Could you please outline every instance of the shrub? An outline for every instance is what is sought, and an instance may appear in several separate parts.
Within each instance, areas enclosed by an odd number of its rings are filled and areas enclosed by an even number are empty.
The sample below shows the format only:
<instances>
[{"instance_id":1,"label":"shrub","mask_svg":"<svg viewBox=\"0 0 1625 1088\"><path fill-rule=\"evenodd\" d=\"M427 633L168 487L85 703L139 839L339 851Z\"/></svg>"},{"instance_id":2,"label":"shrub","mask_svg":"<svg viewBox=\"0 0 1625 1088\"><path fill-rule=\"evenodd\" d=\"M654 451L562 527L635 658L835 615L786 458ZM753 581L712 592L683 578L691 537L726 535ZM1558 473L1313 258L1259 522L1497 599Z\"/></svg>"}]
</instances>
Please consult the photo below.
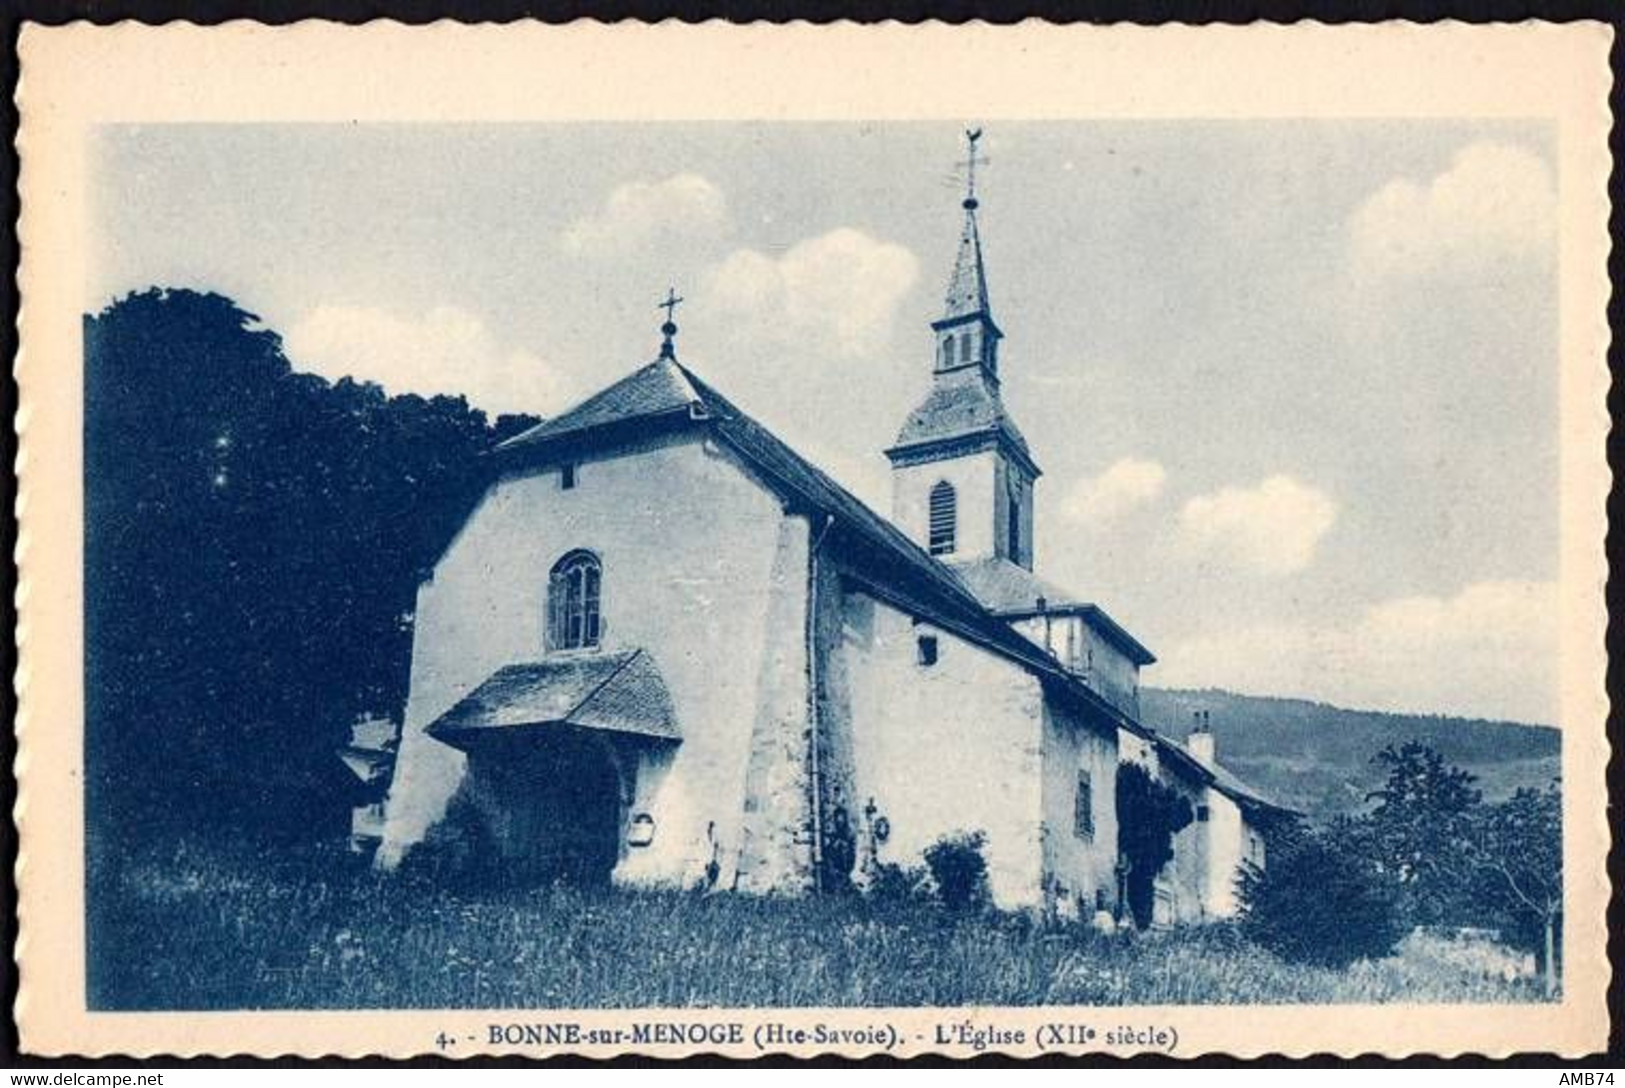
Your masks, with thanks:
<instances>
[{"instance_id":1,"label":"shrub","mask_svg":"<svg viewBox=\"0 0 1625 1088\"><path fill-rule=\"evenodd\" d=\"M500 864L489 832L476 806L470 798L465 784L451 798L444 818L430 829L422 841L408 851L399 868L400 877L409 882L464 890L494 885L502 881L509 867Z\"/></svg>"},{"instance_id":2,"label":"shrub","mask_svg":"<svg viewBox=\"0 0 1625 1088\"><path fill-rule=\"evenodd\" d=\"M1393 902L1372 870L1334 836L1297 830L1272 843L1267 870L1247 864L1238 883L1242 933L1253 942L1292 962L1342 967L1362 958L1380 958L1392 952L1401 933Z\"/></svg>"},{"instance_id":3,"label":"shrub","mask_svg":"<svg viewBox=\"0 0 1625 1088\"><path fill-rule=\"evenodd\" d=\"M924 851L924 858L943 906L951 911L961 912L981 908L991 900L987 877L987 864L983 854L987 838L982 831L955 833L942 837Z\"/></svg>"},{"instance_id":4,"label":"shrub","mask_svg":"<svg viewBox=\"0 0 1625 1088\"><path fill-rule=\"evenodd\" d=\"M874 904L887 906L917 903L929 898L928 875L921 868L907 867L892 863L876 863L865 890L865 897Z\"/></svg>"}]
</instances>

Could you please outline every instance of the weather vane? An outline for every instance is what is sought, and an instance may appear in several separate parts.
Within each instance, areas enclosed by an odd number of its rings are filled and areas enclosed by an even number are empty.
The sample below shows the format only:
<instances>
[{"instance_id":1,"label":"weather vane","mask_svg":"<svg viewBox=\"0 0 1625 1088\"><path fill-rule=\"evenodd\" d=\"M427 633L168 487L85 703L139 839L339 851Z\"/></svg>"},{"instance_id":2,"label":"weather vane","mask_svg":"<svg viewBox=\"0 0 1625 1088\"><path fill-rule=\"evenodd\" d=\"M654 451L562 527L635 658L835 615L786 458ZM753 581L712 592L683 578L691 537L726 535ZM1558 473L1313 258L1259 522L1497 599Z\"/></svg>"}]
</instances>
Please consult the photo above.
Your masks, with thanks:
<instances>
[{"instance_id":1,"label":"weather vane","mask_svg":"<svg viewBox=\"0 0 1625 1088\"><path fill-rule=\"evenodd\" d=\"M966 171L967 195L963 203L966 210L974 210L978 205L975 188L976 166L981 165L988 165L990 160L977 154L977 145L983 134L982 128L966 129L968 149L967 159L957 164Z\"/></svg>"},{"instance_id":2,"label":"weather vane","mask_svg":"<svg viewBox=\"0 0 1625 1088\"><path fill-rule=\"evenodd\" d=\"M661 350L661 358L675 359L675 355L673 338L678 330L674 320L675 308L685 300L676 294L674 286L668 289L668 296L656 307L666 311L666 319L661 328L663 339Z\"/></svg>"}]
</instances>

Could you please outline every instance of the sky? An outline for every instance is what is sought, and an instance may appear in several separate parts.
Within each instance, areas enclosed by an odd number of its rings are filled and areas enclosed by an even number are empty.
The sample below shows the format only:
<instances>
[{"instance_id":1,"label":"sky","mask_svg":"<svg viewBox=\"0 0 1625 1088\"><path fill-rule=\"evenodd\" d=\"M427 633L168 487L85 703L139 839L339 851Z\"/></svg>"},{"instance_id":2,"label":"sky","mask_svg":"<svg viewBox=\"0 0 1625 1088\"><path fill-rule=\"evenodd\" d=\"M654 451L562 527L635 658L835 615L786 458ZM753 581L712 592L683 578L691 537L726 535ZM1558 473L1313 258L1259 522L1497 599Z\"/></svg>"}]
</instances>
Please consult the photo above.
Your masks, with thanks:
<instances>
[{"instance_id":1,"label":"sky","mask_svg":"<svg viewBox=\"0 0 1625 1088\"><path fill-rule=\"evenodd\" d=\"M1004 396L1044 473L1036 490L1038 572L1107 610L1159 656L1145 683L1314 698L1354 707L1557 722L1558 433L1555 132L1542 122L1352 121L1004 122L987 128L977 186L992 305L1001 329ZM932 337L960 231L960 124L682 123L678 124L111 126L97 136L89 312L148 285L216 290L263 318L299 369L376 381L391 392L460 393L486 411L554 414L655 357L666 288L680 292L678 357L881 512L891 509L886 447L931 380Z\"/></svg>"}]
</instances>

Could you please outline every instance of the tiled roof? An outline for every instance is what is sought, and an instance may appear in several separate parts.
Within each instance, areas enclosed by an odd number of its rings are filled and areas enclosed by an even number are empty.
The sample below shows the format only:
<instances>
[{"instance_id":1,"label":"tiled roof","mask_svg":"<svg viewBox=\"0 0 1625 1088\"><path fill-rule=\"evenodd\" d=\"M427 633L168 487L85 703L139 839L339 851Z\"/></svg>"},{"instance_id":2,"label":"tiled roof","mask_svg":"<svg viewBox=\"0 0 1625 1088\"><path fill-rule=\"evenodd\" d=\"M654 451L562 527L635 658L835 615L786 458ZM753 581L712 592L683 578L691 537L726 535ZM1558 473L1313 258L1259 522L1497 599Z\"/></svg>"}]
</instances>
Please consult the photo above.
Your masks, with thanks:
<instances>
[{"instance_id":1,"label":"tiled roof","mask_svg":"<svg viewBox=\"0 0 1625 1088\"><path fill-rule=\"evenodd\" d=\"M1040 578L1030 571L1002 557L993 557L962 564L955 563L950 566L990 610L1008 619L1039 614L1038 599L1043 597L1045 611L1058 614L1075 614L1138 665L1149 665L1156 661L1155 655L1117 623L1100 606L1078 600L1066 590Z\"/></svg>"},{"instance_id":2,"label":"tiled roof","mask_svg":"<svg viewBox=\"0 0 1625 1088\"><path fill-rule=\"evenodd\" d=\"M459 748L492 731L521 728L571 726L674 740L681 739L669 693L651 657L640 648L616 653L588 653L538 662L509 665L499 669L428 727L429 733Z\"/></svg>"},{"instance_id":3,"label":"tiled roof","mask_svg":"<svg viewBox=\"0 0 1625 1088\"><path fill-rule=\"evenodd\" d=\"M967 208L964 226L954 268L945 297L945 318L953 318L987 312L989 308L988 293L976 215L972 208Z\"/></svg>"},{"instance_id":4,"label":"tiled roof","mask_svg":"<svg viewBox=\"0 0 1625 1088\"><path fill-rule=\"evenodd\" d=\"M962 563L949 563L950 567L988 609L996 613L1026 614L1037 611L1036 601L1043 597L1049 610L1053 611L1083 604L1064 589L1046 581L1027 569L1002 557L990 557Z\"/></svg>"},{"instance_id":5,"label":"tiled roof","mask_svg":"<svg viewBox=\"0 0 1625 1088\"><path fill-rule=\"evenodd\" d=\"M980 367L969 367L936 376L925 398L906 419L894 444L894 449L985 433L1002 435L1030 460L1026 440L992 388Z\"/></svg>"},{"instance_id":6,"label":"tiled roof","mask_svg":"<svg viewBox=\"0 0 1625 1088\"><path fill-rule=\"evenodd\" d=\"M1185 773L1232 799L1245 809L1253 809L1267 815L1283 816L1295 814L1295 810L1275 802L1219 764L1206 764L1199 760L1183 745L1169 737L1156 732L1151 739L1164 761L1170 761Z\"/></svg>"},{"instance_id":7,"label":"tiled roof","mask_svg":"<svg viewBox=\"0 0 1625 1088\"><path fill-rule=\"evenodd\" d=\"M694 390L689 384L683 370L672 360L662 358L645 366L560 414L510 438L498 446L499 450L523 446L637 418L683 410L699 402Z\"/></svg>"},{"instance_id":8,"label":"tiled roof","mask_svg":"<svg viewBox=\"0 0 1625 1088\"><path fill-rule=\"evenodd\" d=\"M360 783L369 785L378 783L387 777L394 764L396 756L394 751L389 750L346 747L338 751L339 758Z\"/></svg>"}]
</instances>

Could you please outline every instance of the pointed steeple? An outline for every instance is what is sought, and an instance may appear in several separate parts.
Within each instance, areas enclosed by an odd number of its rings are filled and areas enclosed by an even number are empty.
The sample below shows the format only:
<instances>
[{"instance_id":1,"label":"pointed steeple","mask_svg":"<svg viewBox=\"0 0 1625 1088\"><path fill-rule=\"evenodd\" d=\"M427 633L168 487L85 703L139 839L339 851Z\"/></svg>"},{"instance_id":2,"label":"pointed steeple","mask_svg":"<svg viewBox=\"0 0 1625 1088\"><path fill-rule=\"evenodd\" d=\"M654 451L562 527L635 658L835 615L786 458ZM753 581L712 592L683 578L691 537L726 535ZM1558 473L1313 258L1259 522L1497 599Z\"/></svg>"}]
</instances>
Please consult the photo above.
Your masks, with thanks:
<instances>
[{"instance_id":1,"label":"pointed steeple","mask_svg":"<svg viewBox=\"0 0 1625 1088\"><path fill-rule=\"evenodd\" d=\"M977 144L982 134L981 129L967 130L968 156L960 165L966 171L967 189L962 203L964 222L955 262L946 293L943 317L931 324L938 337L935 371L939 374L977 366L981 376L996 392L998 377L998 343L1003 335L992 318L978 223L979 202L975 190L976 167L988 161L977 154Z\"/></svg>"},{"instance_id":2,"label":"pointed steeple","mask_svg":"<svg viewBox=\"0 0 1625 1088\"><path fill-rule=\"evenodd\" d=\"M968 131L967 188L962 204L964 223L941 318L931 323L935 341L931 388L905 421L887 455L893 468L895 518L920 544L947 562L994 557L1029 570L1032 565L1032 487L1040 472L1019 429L1002 401L998 368L999 345L1004 335L992 318L979 230L976 167L987 162L976 154L981 129Z\"/></svg>"},{"instance_id":3,"label":"pointed steeple","mask_svg":"<svg viewBox=\"0 0 1625 1088\"><path fill-rule=\"evenodd\" d=\"M955 264L945 297L944 321L980 315L990 315L987 285L976 213L978 203L973 196L964 200L965 220Z\"/></svg>"}]
</instances>

